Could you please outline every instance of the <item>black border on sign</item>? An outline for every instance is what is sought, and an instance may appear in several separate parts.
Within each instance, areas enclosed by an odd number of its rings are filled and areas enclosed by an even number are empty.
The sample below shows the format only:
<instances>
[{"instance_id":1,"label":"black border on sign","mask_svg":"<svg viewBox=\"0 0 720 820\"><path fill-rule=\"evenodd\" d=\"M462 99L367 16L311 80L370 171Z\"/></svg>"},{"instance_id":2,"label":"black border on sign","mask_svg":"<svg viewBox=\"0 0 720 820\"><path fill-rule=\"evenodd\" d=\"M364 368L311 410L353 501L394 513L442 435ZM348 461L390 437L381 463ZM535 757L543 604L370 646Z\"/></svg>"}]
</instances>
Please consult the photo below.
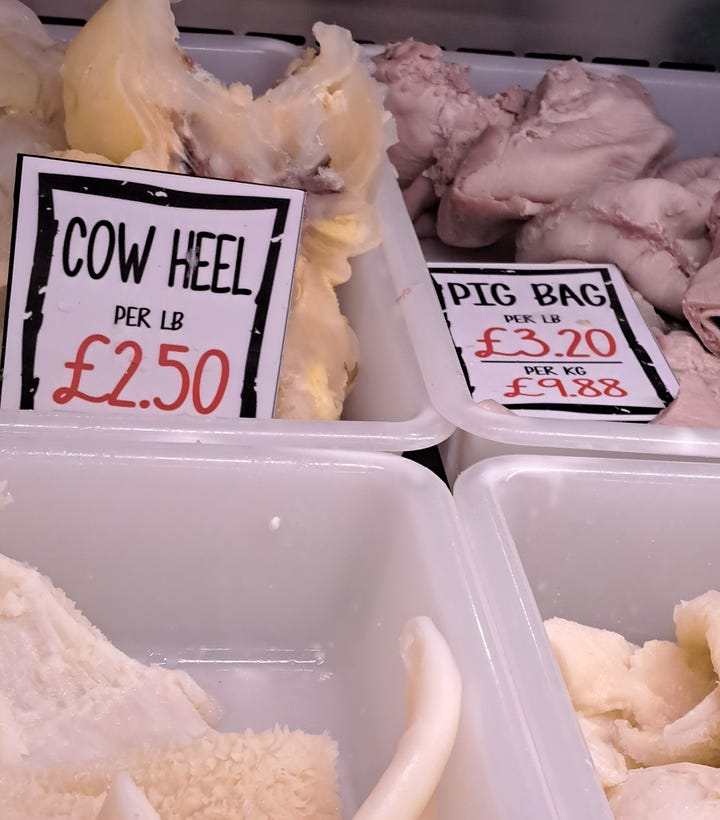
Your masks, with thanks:
<instances>
[{"instance_id":1,"label":"black border on sign","mask_svg":"<svg viewBox=\"0 0 720 820\"><path fill-rule=\"evenodd\" d=\"M20 409L32 410L40 379L34 373L38 336L43 321L44 289L47 285L58 223L54 216L53 190L140 202L161 207L213 210L275 210L275 218L261 282L255 300L256 309L251 331L241 393L239 417L255 418L257 410L256 380L267 318L281 245L279 240L285 229L290 203L287 198L220 194L178 190L152 184L88 176L59 174L40 171L38 175L37 230L23 323L21 354L21 386ZM4 374L4 369L20 192L24 154L17 157L12 233L0 367L0 373ZM4 380L0 377L0 399ZM172 178L180 175L166 174Z\"/></svg>"},{"instance_id":2,"label":"black border on sign","mask_svg":"<svg viewBox=\"0 0 720 820\"><path fill-rule=\"evenodd\" d=\"M531 276L600 273L611 306L615 314L622 333L660 401L666 406L673 401L673 397L663 381L647 351L637 338L624 311L608 268L602 265L560 269L530 268L517 269L510 266L506 268L490 268L480 265L469 267L428 263L428 268L460 365L471 395L475 392L470 383L469 374L463 355L462 348L455 345L445 301L442 292L442 283L435 280L434 274L455 274L463 276L488 275ZM618 415L626 417L653 414L657 414L661 408L563 403L501 403L509 409L541 410L575 412L583 414Z\"/></svg>"}]
</instances>

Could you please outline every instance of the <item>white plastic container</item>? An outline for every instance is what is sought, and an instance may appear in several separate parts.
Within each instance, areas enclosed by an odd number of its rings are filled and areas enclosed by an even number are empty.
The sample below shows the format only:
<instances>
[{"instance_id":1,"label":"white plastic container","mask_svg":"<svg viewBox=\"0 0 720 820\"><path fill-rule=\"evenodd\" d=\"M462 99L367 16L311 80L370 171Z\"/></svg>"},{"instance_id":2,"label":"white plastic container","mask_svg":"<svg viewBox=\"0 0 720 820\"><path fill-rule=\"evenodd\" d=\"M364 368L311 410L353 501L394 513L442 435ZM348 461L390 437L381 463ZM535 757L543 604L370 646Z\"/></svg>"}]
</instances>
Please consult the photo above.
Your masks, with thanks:
<instances>
[{"instance_id":1,"label":"white plastic container","mask_svg":"<svg viewBox=\"0 0 720 820\"><path fill-rule=\"evenodd\" d=\"M489 459L468 469L457 480L453 494L475 554L474 582L494 613L497 632L522 702L525 716L555 800L575 801L575 813L565 816L585 820L608 820L612 814L596 779L564 685L546 637L542 620L556 616L619 632L633 642L674 638L672 615L674 605L720 585L720 559L717 548L717 501L720 490L720 465L693 463L528 456Z\"/></svg>"},{"instance_id":2,"label":"white plastic container","mask_svg":"<svg viewBox=\"0 0 720 820\"><path fill-rule=\"evenodd\" d=\"M495 413L478 407L471 398L429 275L424 268L424 261L488 261L482 250L451 249L436 242L423 242L424 258L403 229L388 248L394 279L430 397L437 410L458 429L441 448L445 468L451 483L462 470L481 459L497 454L539 452L588 454L594 450L616 455L641 454L650 457L683 457L720 459L720 430L702 430L623 422L545 419ZM711 154L720 150L720 111L709 102L720 94L720 77L716 74L592 64L584 68L602 75L629 74L642 82L653 97L659 116L675 127L678 135L678 158ZM532 89L549 66L558 64L548 61L447 52L443 59L470 66L469 83L481 94L493 94L514 83ZM387 219L402 206L395 190L381 205Z\"/></svg>"},{"instance_id":3,"label":"white plastic container","mask_svg":"<svg viewBox=\"0 0 720 820\"><path fill-rule=\"evenodd\" d=\"M403 258L389 260L386 246L404 232L410 232L409 240L415 242L411 226L398 214L384 222L385 240L380 248L354 259L352 279L337 290L342 309L359 339L360 369L354 389L346 402L341 422L240 419L212 419L177 415L95 416L61 411L50 413L19 411L0 411L0 436L26 429L39 429L48 433L60 430L68 436L103 438L108 436L147 441L199 441L217 443L266 441L270 436L289 446L318 446L399 452L426 448L445 440L455 428L432 407L414 354L402 312L397 304L390 266L408 264ZM195 61L227 82L241 80L251 85L257 95L276 82L301 50L281 41L263 38L189 34L181 36L181 45ZM392 194L396 185L390 172L384 174L378 198L381 203ZM49 32L58 39L70 39L78 29L54 25Z\"/></svg>"},{"instance_id":4,"label":"white plastic container","mask_svg":"<svg viewBox=\"0 0 720 820\"><path fill-rule=\"evenodd\" d=\"M397 640L406 620L421 613L430 616L447 639L460 667L464 688L460 733L437 798L437 817L465 820L547 820L558 818L522 721L484 606L467 583L467 552L449 491L433 474L398 456L344 452L300 451L204 448L151 444L120 455L63 450L19 436L14 449L0 450L0 477L7 480L14 502L0 512L0 551L35 565L51 577L120 648L142 660L182 667L217 695L225 709L223 729L270 728L275 722L314 732L327 729L340 745L341 791L348 819L388 764L405 722L405 676Z\"/></svg>"}]
</instances>

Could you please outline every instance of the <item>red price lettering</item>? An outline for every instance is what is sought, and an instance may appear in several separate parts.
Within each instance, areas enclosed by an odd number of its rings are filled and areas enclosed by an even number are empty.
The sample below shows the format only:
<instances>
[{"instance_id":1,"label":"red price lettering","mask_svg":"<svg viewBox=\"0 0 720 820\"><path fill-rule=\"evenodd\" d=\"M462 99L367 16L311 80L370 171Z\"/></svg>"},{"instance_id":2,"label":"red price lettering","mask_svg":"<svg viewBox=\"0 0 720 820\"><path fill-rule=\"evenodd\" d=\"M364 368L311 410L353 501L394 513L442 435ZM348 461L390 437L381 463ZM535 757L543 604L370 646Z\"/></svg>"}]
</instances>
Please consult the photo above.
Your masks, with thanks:
<instances>
[{"instance_id":1,"label":"red price lettering","mask_svg":"<svg viewBox=\"0 0 720 820\"><path fill-rule=\"evenodd\" d=\"M229 362L226 354L216 348L205 352L200 358L196 367L192 390L193 405L198 413L205 414L210 414L215 410L222 400L229 378ZM208 361L215 356L221 366L221 373L215 396L207 406L202 405L200 390L205 367Z\"/></svg>"},{"instance_id":2,"label":"red price lettering","mask_svg":"<svg viewBox=\"0 0 720 820\"><path fill-rule=\"evenodd\" d=\"M547 356L561 355L570 358L590 358L594 356L601 358L611 358L617 351L617 345L611 333L603 329L593 328L580 332L572 328L565 328L556 332L558 337L569 336L569 342L566 348L552 352L553 346L537 336L536 330L528 328L510 328L495 326L486 329L482 337L476 340L480 346L473 354L477 357L483 359L493 356L499 356L511 358L539 358ZM516 349L503 350L505 342L517 338L530 344L521 346ZM582 347L583 343L587 352L583 352Z\"/></svg>"},{"instance_id":3,"label":"red price lettering","mask_svg":"<svg viewBox=\"0 0 720 820\"><path fill-rule=\"evenodd\" d=\"M564 387L561 379L555 378L540 378L537 382L539 387L551 389L556 388L563 397L567 397L568 393Z\"/></svg>"},{"instance_id":4,"label":"red price lettering","mask_svg":"<svg viewBox=\"0 0 720 820\"><path fill-rule=\"evenodd\" d=\"M571 341L564 355L570 358L588 358L593 354L599 357L610 358L616 353L617 346L613 336L609 332L602 329L595 328L589 329L582 333L570 328L566 328L558 331L558 336L567 335L571 337ZM577 349L583 340L591 353L576 353ZM596 340L604 340L603 350Z\"/></svg>"},{"instance_id":5,"label":"red price lettering","mask_svg":"<svg viewBox=\"0 0 720 820\"><path fill-rule=\"evenodd\" d=\"M165 411L173 411L182 406L186 399L190 389L190 375L184 363L179 360L170 358L170 353L185 353L189 352L189 348L182 345L166 344L162 344L159 351L158 364L162 367L171 367L177 370L180 375L180 387L176 399L170 402L166 403L156 396L153 400L153 404L159 409Z\"/></svg>"},{"instance_id":6,"label":"red price lettering","mask_svg":"<svg viewBox=\"0 0 720 820\"><path fill-rule=\"evenodd\" d=\"M91 344L97 343L110 344L109 338L101 334L93 334L82 341L78 348L74 362L65 362L65 367L69 368L73 373L70 385L65 388L58 388L53 394L53 400L58 404L65 404L75 397L89 402L105 402L110 394L100 397L93 397L83 393L78 389L83 371L95 370L95 366L85 362L85 356Z\"/></svg>"},{"instance_id":7,"label":"red price lettering","mask_svg":"<svg viewBox=\"0 0 720 820\"><path fill-rule=\"evenodd\" d=\"M506 328L500 327L492 327L485 330L482 338L475 340L484 346L475 352L475 357L484 358L494 355L509 357L542 357L548 355L551 349L547 343L538 338L534 330L527 328L515 328L510 331ZM522 340L532 343L536 347L529 349L520 349L508 352L503 352L496 349L496 345L501 344L501 339L493 338L493 332L511 332Z\"/></svg>"},{"instance_id":8,"label":"red price lettering","mask_svg":"<svg viewBox=\"0 0 720 820\"><path fill-rule=\"evenodd\" d=\"M113 391L109 395L108 402L111 406L126 407L133 407L135 403L128 400L123 400L119 398L121 392L130 380L138 368L142 359L142 349L139 344L133 341L125 341L117 345L114 352L118 355L122 354L126 349L132 350L133 355L126 371L121 377Z\"/></svg>"},{"instance_id":9,"label":"red price lettering","mask_svg":"<svg viewBox=\"0 0 720 820\"><path fill-rule=\"evenodd\" d=\"M207 350L201 355L192 373L178 355L189 353L189 348L182 345L160 344L157 363L161 367L170 367L178 372L180 380L177 395L168 402L157 396L152 399L152 404L160 410L171 412L182 407L190 394L193 407L197 413L206 415L215 411L223 399L229 381L230 367L228 357L224 352L216 349ZM74 360L64 363L72 374L69 386L57 388L53 393L54 403L63 405L74 399L95 404L105 403L113 407L136 407L136 402L121 398L122 393L138 369L143 359L143 348L135 341L127 340L118 344L113 351L115 355L121 355L127 350L132 351L132 357L126 369L110 392L95 396L81 390L82 373L95 370L95 365L86 361L94 344L110 345L109 338L101 334L91 334L79 344ZM203 403L202 389L208 363L214 358L220 369L217 387L213 396L207 404ZM147 401L139 404L144 407L151 403Z\"/></svg>"},{"instance_id":10,"label":"red price lettering","mask_svg":"<svg viewBox=\"0 0 720 820\"><path fill-rule=\"evenodd\" d=\"M501 327L491 327L486 329L481 339L475 340L482 345L485 346L475 351L474 355L479 358L486 358L495 354L495 345L500 343L500 339L493 338L493 333L507 333L509 329Z\"/></svg>"},{"instance_id":11,"label":"red price lettering","mask_svg":"<svg viewBox=\"0 0 720 820\"><path fill-rule=\"evenodd\" d=\"M596 398L603 395L614 398L620 398L628 395L627 391L623 389L617 379L603 378L596 380L585 378L573 378L567 382L557 378L536 378L526 376L516 378L506 387L508 392L503 393L504 398L529 397L545 397L548 391L555 391L564 398L573 398L577 396L587 398ZM532 388L540 388L542 392L530 392Z\"/></svg>"},{"instance_id":12,"label":"red price lettering","mask_svg":"<svg viewBox=\"0 0 720 820\"><path fill-rule=\"evenodd\" d=\"M572 380L578 387L578 396L585 397L597 397L603 394L603 391L594 387L594 380L585 378L578 378Z\"/></svg>"},{"instance_id":13,"label":"red price lettering","mask_svg":"<svg viewBox=\"0 0 720 820\"><path fill-rule=\"evenodd\" d=\"M597 381L605 387L604 395L612 397L624 397L628 395L627 391L619 386L619 381L615 379L605 378L602 378Z\"/></svg>"},{"instance_id":14,"label":"red price lettering","mask_svg":"<svg viewBox=\"0 0 720 820\"><path fill-rule=\"evenodd\" d=\"M511 384L507 386L511 392L504 393L503 396L508 398L512 398L520 396L529 397L538 397L543 396L543 393L529 393L523 392L526 386L525 382L534 382L535 380L529 377L517 377Z\"/></svg>"}]
</instances>

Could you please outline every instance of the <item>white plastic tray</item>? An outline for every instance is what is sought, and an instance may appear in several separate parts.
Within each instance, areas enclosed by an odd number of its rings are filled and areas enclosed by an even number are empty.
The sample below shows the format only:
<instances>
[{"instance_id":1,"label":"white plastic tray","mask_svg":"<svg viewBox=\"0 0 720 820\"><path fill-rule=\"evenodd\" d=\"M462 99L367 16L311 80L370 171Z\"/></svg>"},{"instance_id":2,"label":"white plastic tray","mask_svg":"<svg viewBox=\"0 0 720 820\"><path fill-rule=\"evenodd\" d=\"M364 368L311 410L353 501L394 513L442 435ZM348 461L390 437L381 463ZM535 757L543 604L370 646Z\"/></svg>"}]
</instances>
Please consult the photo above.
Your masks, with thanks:
<instances>
[{"instance_id":1,"label":"white plastic tray","mask_svg":"<svg viewBox=\"0 0 720 820\"><path fill-rule=\"evenodd\" d=\"M459 736L438 796L437 817L461 820L549 820L557 817L523 722L483 605L468 585L467 550L448 489L428 471L398 456L346 452L225 450L152 444L122 455L69 452L19 438L14 449L0 450L0 477L7 480L15 502L0 513L0 551L36 565L66 591L116 645L140 659L182 667L217 694L225 708L224 729L267 728L278 722L309 731L328 730L339 743L342 794L348 819L385 768L405 723L405 679L397 639L407 618L429 614L446 637L460 666L464 690Z\"/></svg>"},{"instance_id":2,"label":"white plastic tray","mask_svg":"<svg viewBox=\"0 0 720 820\"><path fill-rule=\"evenodd\" d=\"M414 354L402 311L397 304L390 266L409 264L402 258L389 259L386 248L404 232L410 232L409 240L414 242L411 226L396 213L384 221L385 240L380 248L354 260L352 279L337 290L341 305L360 341L360 371L353 391L346 404L341 422L238 419L211 419L174 415L170 418L149 415L140 417L80 414L64 412L48 413L3 410L0 414L0 436L25 429L37 429L48 433L61 429L66 435L99 438L112 437L148 441L259 442L272 437L289 446L318 446L399 452L426 448L446 439L455 428L432 407ZM276 40L262 38L188 34L181 37L181 45L192 58L225 81L243 80L259 94L281 77L289 62L300 53L296 47ZM385 173L379 195L380 204L393 195L396 185L391 174ZM54 25L49 32L58 39L70 39L78 29Z\"/></svg>"},{"instance_id":3,"label":"white plastic tray","mask_svg":"<svg viewBox=\"0 0 720 820\"><path fill-rule=\"evenodd\" d=\"M482 251L446 248L436 242L423 242L424 257L403 230L388 249L393 276L431 400L440 413L457 427L456 433L441 447L445 468L451 482L464 468L487 456L509 453L551 452L588 454L596 450L618 455L637 454L653 457L683 457L720 459L720 430L698 430L654 425L584 420L568 421L504 415L479 408L471 398L428 273L423 268L423 261L483 261ZM720 151L720 109L710 103L720 94L720 76L695 72L587 64L586 69L604 75L623 73L636 77L651 93L660 116L676 128L678 136L678 157L700 156ZM546 69L557 62L447 52L443 58L470 66L470 83L479 93L492 94L515 82L532 89ZM400 205L395 190L382 206L388 219Z\"/></svg>"},{"instance_id":4,"label":"white plastic tray","mask_svg":"<svg viewBox=\"0 0 720 820\"><path fill-rule=\"evenodd\" d=\"M587 820L611 820L610 810L596 779L566 691L546 637L542 620L556 616L619 632L633 642L673 638L672 607L712 588L720 588L720 559L717 548L717 501L720 490L720 465L693 463L530 456L508 456L485 461L466 470L455 483L454 497L477 561L473 579L494 614L496 629L522 701L527 722L556 802L565 807L563 817Z\"/></svg>"}]
</instances>

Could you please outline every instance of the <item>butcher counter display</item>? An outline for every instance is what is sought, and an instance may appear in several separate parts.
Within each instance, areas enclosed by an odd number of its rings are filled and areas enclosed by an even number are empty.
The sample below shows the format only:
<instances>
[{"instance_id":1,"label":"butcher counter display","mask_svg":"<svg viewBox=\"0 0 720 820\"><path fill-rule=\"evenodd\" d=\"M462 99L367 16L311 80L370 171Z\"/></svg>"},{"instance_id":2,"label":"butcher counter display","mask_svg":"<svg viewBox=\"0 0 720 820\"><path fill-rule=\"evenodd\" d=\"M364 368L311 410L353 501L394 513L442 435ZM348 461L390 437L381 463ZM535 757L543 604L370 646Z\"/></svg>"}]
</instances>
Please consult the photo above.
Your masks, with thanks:
<instances>
[{"instance_id":1,"label":"butcher counter display","mask_svg":"<svg viewBox=\"0 0 720 820\"><path fill-rule=\"evenodd\" d=\"M551 66L536 86L515 82L487 96L472 90L467 69L438 48L410 40L368 50L375 58L369 62L345 29L317 25L318 50L289 50L283 79L257 96L244 84L217 80L177 48L171 11L165 1L134 6L131 0L112 0L79 31L54 42L30 13L14 0L7 0L5 55L16 66L6 79L7 102L0 125L7 133L3 183L5 252L8 244L15 154L21 152L301 187L307 198L274 416L285 420L331 422L321 430L325 441L356 440L362 446L402 450L439 442L456 428L479 436L437 393L437 374L422 373L433 407L418 407L427 398L418 384L411 395L402 381L418 380L422 329L413 329L410 315L417 282L430 282L420 255L409 243L404 215L398 214L392 183L382 169L386 147L420 238L436 235L464 261L616 263L627 280L646 323L678 381L653 421L669 433L646 433L623 422L622 414L593 428L581 404L599 391L592 378L580 384L579 411L555 425L513 424L511 408L500 422L480 387L473 394L482 439L512 446L590 447L713 457L720 420L718 334L714 311L717 163L713 157L673 160L676 130L666 123L643 84L617 70L601 76L572 60ZM181 435L220 441L229 434L289 430L278 426L186 424L181 411L172 425L150 418L157 408L176 404L140 397L141 423L114 420L109 426L133 435L139 425L149 436ZM88 408L75 402L37 423L79 430ZM378 244L386 261L394 294L372 274ZM365 421L368 417L381 426L330 432L334 421ZM143 37L116 41L114 31L131 29L143 18ZM302 428L293 441L311 440L322 428ZM397 321L406 339L387 338L388 328ZM1 415L12 429L21 421L4 407ZM446 344L448 334L427 340L427 346ZM382 299L383 316L368 315ZM615 373L598 388L619 384ZM402 443L393 431L403 422ZM624 392L611 386L611 398Z\"/></svg>"},{"instance_id":2,"label":"butcher counter display","mask_svg":"<svg viewBox=\"0 0 720 820\"><path fill-rule=\"evenodd\" d=\"M395 116L400 140L388 150L419 238L437 237L448 246L478 249L475 259L527 263L576 262L617 264L635 294L646 322L651 327L681 386L674 402L655 420L660 424L709 428L720 426L720 273L717 242L720 181L720 159L714 156L674 161L675 131L658 117L650 95L636 79L620 74L602 77L571 60L549 68L532 92L515 84L490 97L481 96L470 87L468 67L456 64L437 47L409 40L388 45L375 59L377 78L388 86L386 104Z\"/></svg>"},{"instance_id":3,"label":"butcher counter display","mask_svg":"<svg viewBox=\"0 0 720 820\"><path fill-rule=\"evenodd\" d=\"M289 315L275 327L285 341L274 413L257 418L225 418L192 412L194 401L172 410L166 395L130 395L131 408L100 417L91 403L78 400L26 413L5 402L0 411L0 427L13 431L25 427L102 437L108 429L132 439L223 441L280 434L290 444L403 451L427 447L446 438L453 429L431 406L396 300L378 207L395 183L385 173L384 148L395 138L392 118L382 107L383 88L371 78L367 61L347 30L320 24L315 31L323 42L322 51L298 49L278 41L194 36L179 46L169 2L136 3L113 0L81 29L59 26L46 27L18 0L6 0L0 7L0 56L9 69L3 73L0 172L0 279L5 280L10 249L16 157L18 153L87 161L118 169L122 164L159 169L189 179L219 177L293 187L304 190L305 208ZM87 299L61 304L35 285L35 302L49 310L73 310ZM80 222L72 253L92 241L105 250L113 235L84 236ZM202 252L189 255L199 266L221 252L206 241ZM143 328L135 330L131 311L125 341L142 343ZM77 339L72 346L62 341L66 361L79 360ZM103 280L122 280L115 254L107 254L113 269ZM120 305L143 306L135 286ZM16 318L24 322L24 294L18 286ZM158 359L157 350L148 348L142 368ZM186 325L180 334L167 332L161 341L176 344ZM95 365L99 347L95 344L85 364ZM104 396L111 387L105 385L84 395ZM140 236L130 239L138 255L144 241ZM32 218L25 245L32 246Z\"/></svg>"}]
</instances>

